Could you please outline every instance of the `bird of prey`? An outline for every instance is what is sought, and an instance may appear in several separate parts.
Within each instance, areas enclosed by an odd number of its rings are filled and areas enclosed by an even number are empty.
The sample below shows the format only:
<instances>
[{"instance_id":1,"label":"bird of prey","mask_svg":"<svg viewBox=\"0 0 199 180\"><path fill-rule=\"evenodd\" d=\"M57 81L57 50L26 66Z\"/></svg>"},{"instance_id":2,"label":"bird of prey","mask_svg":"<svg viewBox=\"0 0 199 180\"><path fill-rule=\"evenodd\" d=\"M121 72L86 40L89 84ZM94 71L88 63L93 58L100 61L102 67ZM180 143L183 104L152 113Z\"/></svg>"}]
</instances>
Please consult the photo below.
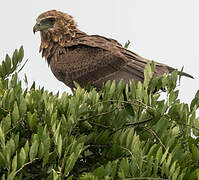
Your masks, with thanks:
<instances>
[{"instance_id":1,"label":"bird of prey","mask_svg":"<svg viewBox=\"0 0 199 180\"><path fill-rule=\"evenodd\" d=\"M75 88L74 81L78 83L81 87L85 87L89 84L93 85L98 90L102 89L104 83L109 80L119 82L122 78L127 85L132 78L136 83L139 81L144 82L144 69L148 60L135 53L128 50L115 40L97 35L88 35L77 28L77 25L72 16L66 13L54 10L50 10L41 14L37 19L33 31L34 33L40 30L41 40L40 51L47 61L52 71L56 78L64 83L73 90ZM155 62L156 66L156 70L153 77L160 77L165 73L168 74L175 70L173 68L161 63ZM193 78L191 75L183 72L182 75Z\"/></svg>"}]
</instances>

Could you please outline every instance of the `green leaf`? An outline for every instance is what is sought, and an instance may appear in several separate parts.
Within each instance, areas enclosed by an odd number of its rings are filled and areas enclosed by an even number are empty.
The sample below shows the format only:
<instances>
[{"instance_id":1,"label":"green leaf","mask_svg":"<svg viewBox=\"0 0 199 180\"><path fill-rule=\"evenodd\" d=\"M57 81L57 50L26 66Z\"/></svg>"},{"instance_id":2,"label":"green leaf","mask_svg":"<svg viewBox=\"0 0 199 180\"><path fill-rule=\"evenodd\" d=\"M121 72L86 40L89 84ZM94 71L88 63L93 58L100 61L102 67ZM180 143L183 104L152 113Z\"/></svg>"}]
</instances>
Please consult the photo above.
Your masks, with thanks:
<instances>
[{"instance_id":1,"label":"green leaf","mask_svg":"<svg viewBox=\"0 0 199 180\"><path fill-rule=\"evenodd\" d=\"M162 157L160 163L161 164L164 162L168 154L169 148L167 148Z\"/></svg>"},{"instance_id":2,"label":"green leaf","mask_svg":"<svg viewBox=\"0 0 199 180\"><path fill-rule=\"evenodd\" d=\"M119 92L123 92L125 86L124 81L125 80L121 79L118 84L117 88Z\"/></svg>"},{"instance_id":3,"label":"green leaf","mask_svg":"<svg viewBox=\"0 0 199 180\"><path fill-rule=\"evenodd\" d=\"M36 113L31 114L29 111L27 114L28 119L28 123L29 127L33 130L35 128L37 121Z\"/></svg>"},{"instance_id":4,"label":"green leaf","mask_svg":"<svg viewBox=\"0 0 199 180\"><path fill-rule=\"evenodd\" d=\"M33 84L32 84L30 89L34 89L35 91L35 82L34 80Z\"/></svg>"},{"instance_id":5,"label":"green leaf","mask_svg":"<svg viewBox=\"0 0 199 180\"><path fill-rule=\"evenodd\" d=\"M5 66L7 74L9 74L11 70L11 60L9 56L7 55L6 54L5 65Z\"/></svg>"},{"instance_id":6,"label":"green leaf","mask_svg":"<svg viewBox=\"0 0 199 180\"><path fill-rule=\"evenodd\" d=\"M16 154L13 159L12 164L12 171L16 171L17 167L17 154Z\"/></svg>"},{"instance_id":7,"label":"green leaf","mask_svg":"<svg viewBox=\"0 0 199 180\"><path fill-rule=\"evenodd\" d=\"M199 180L199 167L196 171L197 176L197 180Z\"/></svg>"},{"instance_id":8,"label":"green leaf","mask_svg":"<svg viewBox=\"0 0 199 180\"><path fill-rule=\"evenodd\" d=\"M144 74L144 86L147 90L150 81L151 81L153 74L150 63L148 61L146 67L145 65Z\"/></svg>"},{"instance_id":9,"label":"green leaf","mask_svg":"<svg viewBox=\"0 0 199 180\"><path fill-rule=\"evenodd\" d=\"M169 76L168 86L170 92L172 90L175 89L178 75L178 71L176 70L172 72L170 78Z\"/></svg>"},{"instance_id":10,"label":"green leaf","mask_svg":"<svg viewBox=\"0 0 199 180\"><path fill-rule=\"evenodd\" d=\"M49 155L49 150L45 151L45 153L43 159L42 165L43 167L47 164L49 160L49 157L50 153Z\"/></svg>"},{"instance_id":11,"label":"green leaf","mask_svg":"<svg viewBox=\"0 0 199 180\"><path fill-rule=\"evenodd\" d=\"M191 149L192 151L193 161L198 162L199 160L199 149L193 144L192 143Z\"/></svg>"},{"instance_id":12,"label":"green leaf","mask_svg":"<svg viewBox=\"0 0 199 180\"><path fill-rule=\"evenodd\" d=\"M110 91L108 92L112 95L114 92L116 88L116 86L115 79L111 84Z\"/></svg>"},{"instance_id":13,"label":"green leaf","mask_svg":"<svg viewBox=\"0 0 199 180\"><path fill-rule=\"evenodd\" d=\"M15 152L16 148L16 146L15 141L12 139L10 139L6 144L7 149L9 149L11 157Z\"/></svg>"},{"instance_id":14,"label":"green leaf","mask_svg":"<svg viewBox=\"0 0 199 180\"><path fill-rule=\"evenodd\" d=\"M58 140L57 144L57 148L59 156L60 159L62 152L62 138L60 134Z\"/></svg>"},{"instance_id":15,"label":"green leaf","mask_svg":"<svg viewBox=\"0 0 199 180\"><path fill-rule=\"evenodd\" d=\"M129 40L125 43L124 48L128 49L129 45L130 45L130 41Z\"/></svg>"},{"instance_id":16,"label":"green leaf","mask_svg":"<svg viewBox=\"0 0 199 180\"><path fill-rule=\"evenodd\" d=\"M169 95L169 104L170 104L174 103L178 96L179 92L179 90L176 91L172 90L171 91Z\"/></svg>"},{"instance_id":17,"label":"green leaf","mask_svg":"<svg viewBox=\"0 0 199 180\"><path fill-rule=\"evenodd\" d=\"M131 117L135 116L135 112L132 105L131 104L127 104L125 103L124 105L125 109L129 115L133 116Z\"/></svg>"},{"instance_id":18,"label":"green leaf","mask_svg":"<svg viewBox=\"0 0 199 180\"><path fill-rule=\"evenodd\" d=\"M24 56L24 51L23 46L21 46L18 53L18 61L21 62Z\"/></svg>"},{"instance_id":19,"label":"green leaf","mask_svg":"<svg viewBox=\"0 0 199 180\"><path fill-rule=\"evenodd\" d=\"M158 165L161 161L162 155L162 147L160 147L157 152L156 158L157 162Z\"/></svg>"},{"instance_id":20,"label":"green leaf","mask_svg":"<svg viewBox=\"0 0 199 180\"><path fill-rule=\"evenodd\" d=\"M191 110L191 112L196 104L196 108L198 108L199 106L199 89L196 93L194 98L191 102L190 108Z\"/></svg>"},{"instance_id":21,"label":"green leaf","mask_svg":"<svg viewBox=\"0 0 199 180\"><path fill-rule=\"evenodd\" d=\"M136 85L134 81L135 80L130 80L130 93L132 96L132 98L136 98Z\"/></svg>"},{"instance_id":22,"label":"green leaf","mask_svg":"<svg viewBox=\"0 0 199 180\"><path fill-rule=\"evenodd\" d=\"M25 99L24 100L23 95L20 100L19 111L20 109L21 116L23 116L27 110L27 107Z\"/></svg>"},{"instance_id":23,"label":"green leaf","mask_svg":"<svg viewBox=\"0 0 199 180\"><path fill-rule=\"evenodd\" d=\"M149 159L151 156L155 156L155 153L154 152L157 146L157 144L154 144L150 149L147 156L148 156Z\"/></svg>"},{"instance_id":24,"label":"green leaf","mask_svg":"<svg viewBox=\"0 0 199 180\"><path fill-rule=\"evenodd\" d=\"M120 178L123 178L128 176L129 168L129 163L127 158L123 158L120 163L119 170Z\"/></svg>"},{"instance_id":25,"label":"green leaf","mask_svg":"<svg viewBox=\"0 0 199 180\"><path fill-rule=\"evenodd\" d=\"M55 143L57 143L59 135L61 123L60 121L59 124L58 124L56 129L54 133L55 141Z\"/></svg>"},{"instance_id":26,"label":"green leaf","mask_svg":"<svg viewBox=\"0 0 199 180\"><path fill-rule=\"evenodd\" d=\"M171 166L170 171L171 172L169 172L171 176L172 176L176 168L176 160Z\"/></svg>"},{"instance_id":27,"label":"green leaf","mask_svg":"<svg viewBox=\"0 0 199 180\"><path fill-rule=\"evenodd\" d=\"M7 180L14 180L15 176L15 171L12 171L8 176Z\"/></svg>"},{"instance_id":28,"label":"green leaf","mask_svg":"<svg viewBox=\"0 0 199 180\"><path fill-rule=\"evenodd\" d=\"M73 167L73 166L75 162L75 155L73 152L67 159L65 165L64 175L67 176Z\"/></svg>"},{"instance_id":29,"label":"green leaf","mask_svg":"<svg viewBox=\"0 0 199 180\"><path fill-rule=\"evenodd\" d=\"M172 159L172 154L170 154L168 158L166 164L165 162L166 175L169 176L170 172L170 166Z\"/></svg>"},{"instance_id":30,"label":"green leaf","mask_svg":"<svg viewBox=\"0 0 199 180\"><path fill-rule=\"evenodd\" d=\"M72 175L65 180L73 180L73 175Z\"/></svg>"},{"instance_id":31,"label":"green leaf","mask_svg":"<svg viewBox=\"0 0 199 180\"><path fill-rule=\"evenodd\" d=\"M80 155L82 151L82 145L83 145L82 143L78 144L77 143L73 143L73 145L75 146L71 147L72 152L73 151L70 155L66 160L65 162L65 166L64 175L68 175L68 174L73 168ZM65 156L66 154L68 152L65 152Z\"/></svg>"},{"instance_id":32,"label":"green leaf","mask_svg":"<svg viewBox=\"0 0 199 180\"><path fill-rule=\"evenodd\" d=\"M74 84L76 89L81 88L81 86L75 81L73 81Z\"/></svg>"},{"instance_id":33,"label":"green leaf","mask_svg":"<svg viewBox=\"0 0 199 180\"><path fill-rule=\"evenodd\" d=\"M3 175L1 180L6 180L5 175L6 174Z\"/></svg>"},{"instance_id":34,"label":"green leaf","mask_svg":"<svg viewBox=\"0 0 199 180\"><path fill-rule=\"evenodd\" d=\"M20 167L23 165L26 159L26 154L24 148L22 147L20 152L19 155L19 159Z\"/></svg>"},{"instance_id":35,"label":"green leaf","mask_svg":"<svg viewBox=\"0 0 199 180\"><path fill-rule=\"evenodd\" d=\"M134 132L133 128L132 130L127 131L125 139L126 142L125 145L128 149L130 149L131 152L133 149L133 147L131 148L132 143L135 147L135 144L138 142L135 142L133 138Z\"/></svg>"},{"instance_id":36,"label":"green leaf","mask_svg":"<svg viewBox=\"0 0 199 180\"><path fill-rule=\"evenodd\" d=\"M144 173L146 173L145 176L150 176L152 172L153 166L153 156L151 156L148 161L147 164L146 172Z\"/></svg>"},{"instance_id":37,"label":"green leaf","mask_svg":"<svg viewBox=\"0 0 199 180\"><path fill-rule=\"evenodd\" d=\"M20 115L19 117L19 111L18 106L16 100L14 103L14 108L12 114L12 119L14 124L16 124L19 119Z\"/></svg>"},{"instance_id":38,"label":"green leaf","mask_svg":"<svg viewBox=\"0 0 199 180\"><path fill-rule=\"evenodd\" d=\"M172 180L176 180L180 172L180 167L178 167L175 171L172 176Z\"/></svg>"},{"instance_id":39,"label":"green leaf","mask_svg":"<svg viewBox=\"0 0 199 180\"><path fill-rule=\"evenodd\" d=\"M177 123L180 119L180 111L179 113L180 109L180 105L178 104L174 104L171 108L171 110L170 108L168 113L172 119L173 120L177 121Z\"/></svg>"},{"instance_id":40,"label":"green leaf","mask_svg":"<svg viewBox=\"0 0 199 180\"><path fill-rule=\"evenodd\" d=\"M18 63L18 59L17 56L18 52L17 49L16 49L13 54L12 57L12 61L14 69L16 69Z\"/></svg>"},{"instance_id":41,"label":"green leaf","mask_svg":"<svg viewBox=\"0 0 199 180\"><path fill-rule=\"evenodd\" d=\"M38 155L40 159L44 156L45 151L44 152L44 148L45 150L43 142L41 142L41 145L40 143L39 148Z\"/></svg>"},{"instance_id":42,"label":"green leaf","mask_svg":"<svg viewBox=\"0 0 199 180\"><path fill-rule=\"evenodd\" d=\"M5 145L5 135L0 125L0 141L2 146L4 147Z\"/></svg>"},{"instance_id":43,"label":"green leaf","mask_svg":"<svg viewBox=\"0 0 199 180\"><path fill-rule=\"evenodd\" d=\"M29 144L28 140L27 140L24 148L26 156L26 158L28 158L29 150Z\"/></svg>"},{"instance_id":44,"label":"green leaf","mask_svg":"<svg viewBox=\"0 0 199 180\"><path fill-rule=\"evenodd\" d=\"M139 81L137 84L136 95L136 99L141 100L142 100L143 95L142 91L143 93L142 89L143 91L143 86L141 82Z\"/></svg>"},{"instance_id":45,"label":"green leaf","mask_svg":"<svg viewBox=\"0 0 199 180\"><path fill-rule=\"evenodd\" d=\"M5 133L6 135L7 131L11 128L11 118L9 113L4 119L3 117L2 124L3 130Z\"/></svg>"},{"instance_id":46,"label":"green leaf","mask_svg":"<svg viewBox=\"0 0 199 180\"><path fill-rule=\"evenodd\" d=\"M36 157L38 150L38 142L36 141L35 140L30 149L29 157L30 155L30 160L32 160Z\"/></svg>"},{"instance_id":47,"label":"green leaf","mask_svg":"<svg viewBox=\"0 0 199 180\"><path fill-rule=\"evenodd\" d=\"M6 76L7 74L8 76L7 72L5 62L4 60L2 63L2 64L1 68L2 66L1 72L3 76L2 75L3 80Z\"/></svg>"},{"instance_id":48,"label":"green leaf","mask_svg":"<svg viewBox=\"0 0 199 180\"><path fill-rule=\"evenodd\" d=\"M3 68L0 64L0 76L3 80L4 79Z\"/></svg>"},{"instance_id":49,"label":"green leaf","mask_svg":"<svg viewBox=\"0 0 199 180\"><path fill-rule=\"evenodd\" d=\"M109 79L105 84L104 89L106 93L110 91L111 83L111 81ZM109 97L109 94L105 94L108 95Z\"/></svg>"},{"instance_id":50,"label":"green leaf","mask_svg":"<svg viewBox=\"0 0 199 180\"><path fill-rule=\"evenodd\" d=\"M0 170L3 166L4 169L6 161L5 158L5 157L0 151Z\"/></svg>"},{"instance_id":51,"label":"green leaf","mask_svg":"<svg viewBox=\"0 0 199 180\"><path fill-rule=\"evenodd\" d=\"M158 170L158 161L155 161L153 165L153 175L156 176L157 176Z\"/></svg>"}]
</instances>

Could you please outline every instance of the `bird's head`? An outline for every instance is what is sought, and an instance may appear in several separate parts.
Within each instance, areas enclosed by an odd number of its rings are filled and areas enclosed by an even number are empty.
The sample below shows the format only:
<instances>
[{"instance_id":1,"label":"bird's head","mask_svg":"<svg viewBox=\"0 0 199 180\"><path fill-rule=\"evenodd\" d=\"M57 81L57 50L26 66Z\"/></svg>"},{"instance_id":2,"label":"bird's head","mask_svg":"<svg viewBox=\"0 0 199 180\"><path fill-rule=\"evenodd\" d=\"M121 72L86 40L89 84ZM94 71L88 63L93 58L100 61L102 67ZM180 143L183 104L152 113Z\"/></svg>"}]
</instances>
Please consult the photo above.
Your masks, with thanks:
<instances>
[{"instance_id":1,"label":"bird's head","mask_svg":"<svg viewBox=\"0 0 199 180\"><path fill-rule=\"evenodd\" d=\"M34 33L38 31L40 31L42 36L42 34L48 34L48 36L54 36L50 38L57 37L58 38L60 38L65 35L67 35L73 37L75 36L75 30L77 27L77 26L72 16L66 13L54 10L50 10L50 11L45 12L40 15L39 16L36 20L37 21L34 27L33 26L33 31ZM54 39L52 40L59 41L59 39L58 39Z\"/></svg>"}]
</instances>

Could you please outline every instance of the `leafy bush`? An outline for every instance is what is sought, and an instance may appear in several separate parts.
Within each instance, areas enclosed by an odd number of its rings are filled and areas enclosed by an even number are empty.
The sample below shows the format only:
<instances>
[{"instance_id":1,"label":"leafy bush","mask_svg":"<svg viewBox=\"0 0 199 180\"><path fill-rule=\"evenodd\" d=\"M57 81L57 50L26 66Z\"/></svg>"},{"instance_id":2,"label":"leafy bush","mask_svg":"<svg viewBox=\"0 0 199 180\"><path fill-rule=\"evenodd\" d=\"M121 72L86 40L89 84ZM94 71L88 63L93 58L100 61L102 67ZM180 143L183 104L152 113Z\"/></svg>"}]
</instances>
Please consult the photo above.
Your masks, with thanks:
<instances>
[{"instance_id":1,"label":"leafy bush","mask_svg":"<svg viewBox=\"0 0 199 180\"><path fill-rule=\"evenodd\" d=\"M21 86L21 82L18 78L16 70L21 64L23 57L23 47L18 51L16 50L11 58L7 55L0 68L0 175L1 179L14 179L18 180L23 179L55 179L59 180L64 179L70 180L74 179L83 180L144 179L158 179L185 180L198 179L199 175L199 151L198 147L199 123L196 112L199 106L199 90L190 105L180 102L176 88L178 77L178 72L174 71L171 75L161 77L161 78L152 79L155 67L153 63L146 66L145 71L145 82L136 84L132 80L129 86L125 86L122 80L117 87L115 83L107 82L103 91L99 92L91 88L88 92L77 85L77 89L73 95L63 93L60 99L58 94L54 95L43 89L35 89L34 83L31 88L23 90ZM160 94L161 90L166 90L167 98L160 101Z\"/></svg>"}]
</instances>

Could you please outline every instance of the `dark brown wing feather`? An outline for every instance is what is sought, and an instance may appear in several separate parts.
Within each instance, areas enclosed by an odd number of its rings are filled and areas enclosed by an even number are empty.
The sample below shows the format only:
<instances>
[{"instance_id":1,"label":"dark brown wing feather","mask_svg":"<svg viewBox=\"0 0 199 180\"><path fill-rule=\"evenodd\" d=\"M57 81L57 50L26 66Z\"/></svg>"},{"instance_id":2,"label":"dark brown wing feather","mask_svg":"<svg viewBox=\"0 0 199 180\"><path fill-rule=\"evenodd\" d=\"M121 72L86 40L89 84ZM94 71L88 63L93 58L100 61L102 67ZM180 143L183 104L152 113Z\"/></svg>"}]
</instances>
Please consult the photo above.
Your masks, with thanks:
<instances>
[{"instance_id":1,"label":"dark brown wing feather","mask_svg":"<svg viewBox=\"0 0 199 180\"><path fill-rule=\"evenodd\" d=\"M66 54L63 54L58 57L57 62L55 59L51 59L50 64L51 69L54 74L59 80L63 82L67 85L73 88L74 87L72 81L76 81L78 83L83 87L84 87L89 83L95 85L95 82L100 80L107 76L120 70L126 64L123 60L123 59L112 54L110 52L100 48L87 46L85 45L74 45L76 46L68 47L67 52ZM102 87L98 87L98 89L100 88Z\"/></svg>"},{"instance_id":2,"label":"dark brown wing feather","mask_svg":"<svg viewBox=\"0 0 199 180\"><path fill-rule=\"evenodd\" d=\"M147 62L147 60L132 52L122 47L117 41L100 36L96 35L89 36L84 33L79 33L79 36L65 46L66 53L60 54L57 59L52 57L50 61L50 66L52 71L57 78L68 86L74 88L73 80L75 81L83 87L90 83L97 87L97 89L101 89L104 82L108 80L116 80L117 83L122 79L124 79L125 83L128 83L130 79L134 79L136 82L144 80L144 68ZM156 68L155 77L163 75L165 73L169 73L170 71L169 67L163 64L156 63Z\"/></svg>"}]
</instances>

